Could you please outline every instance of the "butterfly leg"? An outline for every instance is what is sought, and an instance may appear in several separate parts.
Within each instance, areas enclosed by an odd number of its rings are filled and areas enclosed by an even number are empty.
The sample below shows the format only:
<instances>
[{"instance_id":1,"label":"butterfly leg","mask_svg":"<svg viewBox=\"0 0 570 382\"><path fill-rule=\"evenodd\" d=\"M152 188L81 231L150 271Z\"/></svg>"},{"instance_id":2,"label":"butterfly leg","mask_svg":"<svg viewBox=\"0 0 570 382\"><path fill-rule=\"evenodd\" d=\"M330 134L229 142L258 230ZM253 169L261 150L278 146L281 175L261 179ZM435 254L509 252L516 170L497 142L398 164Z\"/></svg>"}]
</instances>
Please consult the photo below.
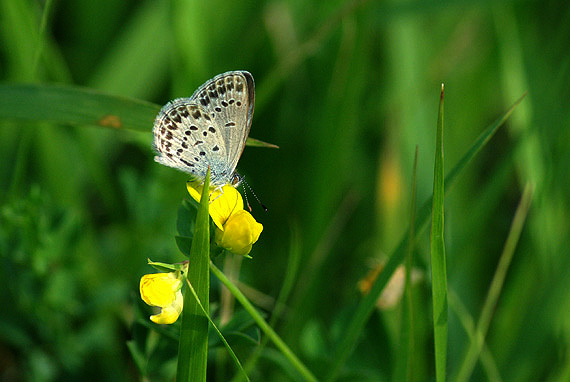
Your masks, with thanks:
<instances>
[{"instance_id":1,"label":"butterfly leg","mask_svg":"<svg viewBox=\"0 0 570 382\"><path fill-rule=\"evenodd\" d=\"M211 197L216 191L220 191L220 194L214 198L214 199L209 202L210 204L220 197L224 194L223 187L224 186L218 186L209 194L209 198L211 198Z\"/></svg>"}]
</instances>

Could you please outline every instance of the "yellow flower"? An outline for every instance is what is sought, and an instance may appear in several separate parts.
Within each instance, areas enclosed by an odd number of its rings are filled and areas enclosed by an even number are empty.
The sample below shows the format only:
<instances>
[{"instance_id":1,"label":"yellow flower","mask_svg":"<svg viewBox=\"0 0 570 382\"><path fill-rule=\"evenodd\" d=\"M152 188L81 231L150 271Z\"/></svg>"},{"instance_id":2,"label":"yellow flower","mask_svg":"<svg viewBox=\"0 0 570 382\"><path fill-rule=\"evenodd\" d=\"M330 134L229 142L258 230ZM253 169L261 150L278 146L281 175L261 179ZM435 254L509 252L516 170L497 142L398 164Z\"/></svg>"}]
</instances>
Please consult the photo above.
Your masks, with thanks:
<instances>
[{"instance_id":1,"label":"yellow flower","mask_svg":"<svg viewBox=\"0 0 570 382\"><path fill-rule=\"evenodd\" d=\"M258 239L264 227L255 220L251 214L243 209L243 200L241 194L232 186L228 184L222 187L222 191L219 188L211 189L209 211L212 218L217 228L215 235L217 245L226 249L235 254L244 256L248 255L252 248L252 246ZM187 185L188 192L196 201L200 202L203 185L195 182L189 182Z\"/></svg>"},{"instance_id":2,"label":"yellow flower","mask_svg":"<svg viewBox=\"0 0 570 382\"><path fill-rule=\"evenodd\" d=\"M180 272L170 272L166 273L145 274L141 279L140 284L140 291L141 297L145 303L151 306L161 307L161 314L153 315L149 319L158 324L170 324L175 322L178 318L182 311L183 305L183 297L181 292L182 282L182 276Z\"/></svg>"},{"instance_id":3,"label":"yellow flower","mask_svg":"<svg viewBox=\"0 0 570 382\"><path fill-rule=\"evenodd\" d=\"M217 229L215 234L216 244L219 246L224 248L237 255L248 255L252 248L252 246L258 239L263 229L262 225L256 221L250 213L244 210L239 210L228 218L224 226L224 230Z\"/></svg>"}]
</instances>

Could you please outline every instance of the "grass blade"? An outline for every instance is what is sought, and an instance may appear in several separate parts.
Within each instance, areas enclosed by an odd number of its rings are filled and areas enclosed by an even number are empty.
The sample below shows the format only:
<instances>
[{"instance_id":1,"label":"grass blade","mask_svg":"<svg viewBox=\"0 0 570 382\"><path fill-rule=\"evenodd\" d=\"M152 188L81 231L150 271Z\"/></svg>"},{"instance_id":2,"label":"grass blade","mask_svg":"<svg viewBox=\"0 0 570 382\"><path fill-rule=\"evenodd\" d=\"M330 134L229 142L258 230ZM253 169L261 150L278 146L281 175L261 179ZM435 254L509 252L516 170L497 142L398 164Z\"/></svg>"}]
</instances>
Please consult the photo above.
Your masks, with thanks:
<instances>
[{"instance_id":1,"label":"grass blade","mask_svg":"<svg viewBox=\"0 0 570 382\"><path fill-rule=\"evenodd\" d=\"M306 381L318 381L312 373L297 357L263 318L249 301L233 283L210 261L210 268L216 276L230 291L238 301L250 315L265 334L289 361L294 368L301 374Z\"/></svg>"},{"instance_id":2,"label":"grass blade","mask_svg":"<svg viewBox=\"0 0 570 382\"><path fill-rule=\"evenodd\" d=\"M434 336L436 382L444 382L446 379L446 373L448 317L447 282L445 249L444 236L444 160L443 137L444 89L444 85L442 84L437 126L436 135L436 141L432 213L431 240L431 259L432 293Z\"/></svg>"},{"instance_id":3,"label":"grass blade","mask_svg":"<svg viewBox=\"0 0 570 382\"><path fill-rule=\"evenodd\" d=\"M462 302L453 289L448 289L449 307L455 314L459 320L470 341L475 341L476 326L473 318L470 314L466 306ZM483 344L480 357L481 362L484 371L489 382L502 382L502 380L496 362L487 345Z\"/></svg>"},{"instance_id":4,"label":"grass blade","mask_svg":"<svg viewBox=\"0 0 570 382\"><path fill-rule=\"evenodd\" d=\"M0 85L0 120L21 120L33 122L48 122L67 125L87 125L145 132L151 132L155 117L162 107L152 103L130 98L108 94L92 89L75 86L57 85L17 84L19 85ZM246 144L249 146L271 148L277 148L279 146L249 137Z\"/></svg>"},{"instance_id":5,"label":"grass blade","mask_svg":"<svg viewBox=\"0 0 570 382\"><path fill-rule=\"evenodd\" d=\"M190 282L187 280L187 285L194 298L196 302L199 306L201 308L202 312L208 320L208 321L212 326L226 348L232 359L236 365L238 369L242 373L242 377L248 382L251 381L250 380L240 362L233 350L219 329L215 324L201 302L195 290Z\"/></svg>"},{"instance_id":6,"label":"grass blade","mask_svg":"<svg viewBox=\"0 0 570 382\"><path fill-rule=\"evenodd\" d=\"M210 170L208 169L196 218L194 235L189 257L190 263L187 274L188 282L193 286L197 296L196 298L190 293L185 293L180 336L178 357L177 376L176 381L181 382L206 382L208 340L208 320L204 312L208 312L209 306L209 268L208 270L210 248L209 243L209 196ZM203 302L202 307L199 301Z\"/></svg>"},{"instance_id":7,"label":"grass blade","mask_svg":"<svg viewBox=\"0 0 570 382\"><path fill-rule=\"evenodd\" d=\"M517 209L502 253L484 305L476 329L474 339L470 344L468 350L455 381L461 382L469 379L482 350L487 332L490 325L492 315L494 311L511 262L527 216L531 201L533 192L533 186L526 184L521 200Z\"/></svg>"},{"instance_id":8,"label":"grass blade","mask_svg":"<svg viewBox=\"0 0 570 382\"><path fill-rule=\"evenodd\" d=\"M110 95L91 89L74 86L52 85L18 84L20 85L0 85L0 119L15 120L26 120L36 122L40 121L74 125L89 125L150 132L152 128L154 119L161 107L151 103L129 98Z\"/></svg>"},{"instance_id":9,"label":"grass blade","mask_svg":"<svg viewBox=\"0 0 570 382\"><path fill-rule=\"evenodd\" d=\"M404 301L402 305L402 313L400 333L400 353L397 360L396 369L394 381L413 381L413 372L414 336L413 313L413 302L411 276L413 261L413 253L415 237L414 226L415 222L417 176L418 146L416 146L414 160L410 214L410 228L408 239L408 244L406 254Z\"/></svg>"},{"instance_id":10,"label":"grass blade","mask_svg":"<svg viewBox=\"0 0 570 382\"><path fill-rule=\"evenodd\" d=\"M275 304L275 308L272 313L269 323L269 327L275 327L276 322L281 316L285 308L286 302L294 286L295 281L297 277L301 255L300 234L299 229L294 225L291 240L291 248L289 252L289 259L287 267L285 271L285 278L282 287ZM261 342L247 361L245 366L246 372L250 372L263 352L270 337L265 336ZM243 380L236 376L231 382L240 382Z\"/></svg>"},{"instance_id":11,"label":"grass blade","mask_svg":"<svg viewBox=\"0 0 570 382\"><path fill-rule=\"evenodd\" d=\"M334 381L356 344L364 326L375 307L376 302L388 281L397 267L404 259L408 234L407 231L398 246L394 251L367 295L362 299L346 329L340 343L336 347L329 372L325 379L327 381ZM459 175L489 141L508 118L526 95L525 93L499 118L486 128L483 132L445 178L446 192L450 190ZM426 227L431 212L432 198L429 198L422 206L418 212L414 229L416 233L416 239Z\"/></svg>"}]
</instances>

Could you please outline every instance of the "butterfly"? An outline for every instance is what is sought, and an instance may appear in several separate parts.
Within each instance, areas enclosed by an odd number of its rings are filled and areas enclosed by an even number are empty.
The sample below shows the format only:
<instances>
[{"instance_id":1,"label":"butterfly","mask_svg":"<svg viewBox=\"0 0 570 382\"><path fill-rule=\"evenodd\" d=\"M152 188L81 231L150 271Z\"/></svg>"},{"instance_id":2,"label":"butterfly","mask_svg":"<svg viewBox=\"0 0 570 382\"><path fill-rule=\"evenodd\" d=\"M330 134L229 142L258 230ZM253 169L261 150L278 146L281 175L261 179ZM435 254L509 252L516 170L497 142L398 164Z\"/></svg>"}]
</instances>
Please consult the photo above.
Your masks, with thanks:
<instances>
[{"instance_id":1,"label":"butterfly","mask_svg":"<svg viewBox=\"0 0 570 382\"><path fill-rule=\"evenodd\" d=\"M153 128L154 141L153 146L157 154L154 159L158 163L189 173L194 180L204 181L209 166L211 170L211 185L218 187L228 184L236 185L241 177L234 171L244 149L250 130L254 109L255 86L253 76L248 71L230 71L218 75L209 80L201 86L188 98L178 98L166 104L156 117Z\"/></svg>"}]
</instances>

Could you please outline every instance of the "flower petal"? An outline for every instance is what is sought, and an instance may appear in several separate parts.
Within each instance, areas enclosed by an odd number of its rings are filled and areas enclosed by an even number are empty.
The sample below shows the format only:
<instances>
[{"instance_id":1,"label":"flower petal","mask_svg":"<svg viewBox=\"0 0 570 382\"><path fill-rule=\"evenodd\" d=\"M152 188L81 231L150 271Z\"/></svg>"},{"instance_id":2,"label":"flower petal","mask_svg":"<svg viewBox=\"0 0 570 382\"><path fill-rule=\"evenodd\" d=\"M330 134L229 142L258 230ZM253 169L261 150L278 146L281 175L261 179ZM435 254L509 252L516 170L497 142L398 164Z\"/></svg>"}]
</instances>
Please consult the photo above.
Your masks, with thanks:
<instances>
[{"instance_id":1,"label":"flower petal","mask_svg":"<svg viewBox=\"0 0 570 382\"><path fill-rule=\"evenodd\" d=\"M181 314L183 307L183 296L180 290L176 292L176 297L170 305L163 307L160 314L150 316L151 321L157 324L171 324L175 322Z\"/></svg>"},{"instance_id":2,"label":"flower petal","mask_svg":"<svg viewBox=\"0 0 570 382\"><path fill-rule=\"evenodd\" d=\"M143 301L149 305L163 307L170 305L177 298L176 293L179 292L182 284L181 280L180 280L173 271L168 273L157 273L144 275L141 279L140 284L140 294Z\"/></svg>"}]
</instances>

